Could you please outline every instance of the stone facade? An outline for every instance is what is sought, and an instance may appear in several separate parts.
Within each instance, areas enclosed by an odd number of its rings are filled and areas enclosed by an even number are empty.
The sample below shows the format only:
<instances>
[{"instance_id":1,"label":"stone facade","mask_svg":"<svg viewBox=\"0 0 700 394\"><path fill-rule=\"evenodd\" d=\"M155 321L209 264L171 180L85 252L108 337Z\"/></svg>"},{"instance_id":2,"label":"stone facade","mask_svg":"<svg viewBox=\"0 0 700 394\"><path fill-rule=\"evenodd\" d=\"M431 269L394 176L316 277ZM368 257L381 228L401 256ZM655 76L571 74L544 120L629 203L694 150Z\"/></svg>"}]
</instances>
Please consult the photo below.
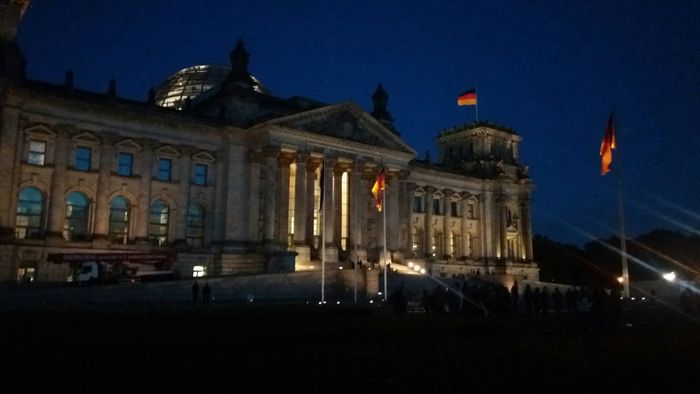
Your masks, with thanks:
<instances>
[{"instance_id":1,"label":"stone facade","mask_svg":"<svg viewBox=\"0 0 700 394\"><path fill-rule=\"evenodd\" d=\"M300 97L282 99L254 89L254 80L247 71L249 55L240 41L231 54L231 73L220 86L190 100L181 110L156 106L151 100L141 102L75 89L68 75L64 86L33 81L8 68L0 76L0 158L0 280L65 281L71 268L46 262L47 253L166 251L178 252L176 269L189 276L194 266L205 266L209 275L293 271L296 264L311 264L324 248L327 262L378 261L385 245L394 263L413 262L427 267L434 276L478 271L536 279L538 270L532 259L532 236L530 212L532 184L516 153L520 138L513 130L486 123L472 124L444 131L437 139L440 155L436 163L416 159L416 152L398 137L386 106L389 97L381 86L375 91L372 115L350 101L331 105ZM385 212L377 212L370 189L381 170L386 174ZM15 43L13 34L3 34L4 44ZM5 53L4 63L10 64L14 53ZM0 12L18 12L8 5Z\"/></svg>"}]
</instances>

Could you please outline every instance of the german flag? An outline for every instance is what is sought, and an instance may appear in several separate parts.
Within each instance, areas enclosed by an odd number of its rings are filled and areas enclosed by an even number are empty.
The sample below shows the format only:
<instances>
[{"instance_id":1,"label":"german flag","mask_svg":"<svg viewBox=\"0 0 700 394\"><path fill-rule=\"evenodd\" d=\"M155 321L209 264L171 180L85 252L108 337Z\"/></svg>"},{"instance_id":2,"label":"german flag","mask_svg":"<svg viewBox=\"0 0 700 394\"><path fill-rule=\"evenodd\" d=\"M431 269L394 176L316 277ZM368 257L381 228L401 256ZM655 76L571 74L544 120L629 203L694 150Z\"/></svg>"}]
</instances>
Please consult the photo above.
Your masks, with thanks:
<instances>
[{"instance_id":1,"label":"german flag","mask_svg":"<svg viewBox=\"0 0 700 394\"><path fill-rule=\"evenodd\" d=\"M371 191L375 199L375 204L379 212L381 212L383 207L383 199L382 192L385 186L385 176L383 168L375 182L373 186Z\"/></svg>"},{"instance_id":2,"label":"german flag","mask_svg":"<svg viewBox=\"0 0 700 394\"><path fill-rule=\"evenodd\" d=\"M458 102L458 106L462 106L475 105L477 104L477 96L476 89L472 89L459 94L457 102Z\"/></svg>"},{"instance_id":3,"label":"german flag","mask_svg":"<svg viewBox=\"0 0 700 394\"><path fill-rule=\"evenodd\" d=\"M601 162L601 174L604 175L611 171L610 170L612 160L612 150L616 148L616 139L615 132L616 134L615 126L614 113L611 113L608 122L605 132L604 137L602 141L600 150Z\"/></svg>"}]
</instances>

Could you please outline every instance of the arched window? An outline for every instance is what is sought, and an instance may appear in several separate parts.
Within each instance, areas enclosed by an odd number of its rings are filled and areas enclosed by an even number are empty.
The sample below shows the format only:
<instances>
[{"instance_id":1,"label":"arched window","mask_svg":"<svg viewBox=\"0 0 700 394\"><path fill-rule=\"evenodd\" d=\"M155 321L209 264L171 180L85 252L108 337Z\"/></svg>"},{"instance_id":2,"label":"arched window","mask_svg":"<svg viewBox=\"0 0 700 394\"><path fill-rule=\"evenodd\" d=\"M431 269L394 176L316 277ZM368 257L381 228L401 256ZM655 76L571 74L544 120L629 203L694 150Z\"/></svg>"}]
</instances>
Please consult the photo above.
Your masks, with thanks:
<instances>
[{"instance_id":1,"label":"arched window","mask_svg":"<svg viewBox=\"0 0 700 394\"><path fill-rule=\"evenodd\" d=\"M109 238L112 242L117 243L126 244L129 237L129 216L130 206L128 200L120 195L112 199L110 203L109 234Z\"/></svg>"},{"instance_id":2,"label":"arched window","mask_svg":"<svg viewBox=\"0 0 700 394\"><path fill-rule=\"evenodd\" d=\"M186 236L188 244L193 247L200 247L204 245L205 223L205 210L198 204L192 203L189 208L187 214Z\"/></svg>"},{"instance_id":3,"label":"arched window","mask_svg":"<svg viewBox=\"0 0 700 394\"><path fill-rule=\"evenodd\" d=\"M161 200L155 200L151 205L150 209L149 232L149 239L151 243L157 246L162 246L166 245L168 238L169 211L169 207L165 201Z\"/></svg>"},{"instance_id":4,"label":"arched window","mask_svg":"<svg viewBox=\"0 0 700 394\"><path fill-rule=\"evenodd\" d=\"M19 199L17 209L15 233L16 238L20 239L31 238L38 238L43 236L44 231L44 196L42 192L36 188L29 187L22 190L19 194Z\"/></svg>"},{"instance_id":5,"label":"arched window","mask_svg":"<svg viewBox=\"0 0 700 394\"><path fill-rule=\"evenodd\" d=\"M68 195L66 202L64 230L63 235L66 240L85 240L88 235L89 214L90 202L84 194L79 192L73 192Z\"/></svg>"}]
</instances>

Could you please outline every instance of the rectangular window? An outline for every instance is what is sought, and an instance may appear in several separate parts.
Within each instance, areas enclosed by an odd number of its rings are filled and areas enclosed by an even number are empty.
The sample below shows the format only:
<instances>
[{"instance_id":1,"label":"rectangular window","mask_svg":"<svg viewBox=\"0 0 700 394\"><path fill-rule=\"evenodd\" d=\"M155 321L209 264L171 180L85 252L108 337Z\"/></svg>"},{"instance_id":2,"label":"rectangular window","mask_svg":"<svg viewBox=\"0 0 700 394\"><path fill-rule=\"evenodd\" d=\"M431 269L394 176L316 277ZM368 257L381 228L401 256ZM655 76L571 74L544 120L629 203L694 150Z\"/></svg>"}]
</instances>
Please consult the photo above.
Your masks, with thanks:
<instances>
[{"instance_id":1,"label":"rectangular window","mask_svg":"<svg viewBox=\"0 0 700 394\"><path fill-rule=\"evenodd\" d=\"M413 199L413 212L416 213L421 213L422 211L422 196L414 196Z\"/></svg>"},{"instance_id":2,"label":"rectangular window","mask_svg":"<svg viewBox=\"0 0 700 394\"><path fill-rule=\"evenodd\" d=\"M92 151L91 148L80 146L76 148L75 163L75 169L81 171L91 171L91 155Z\"/></svg>"},{"instance_id":3,"label":"rectangular window","mask_svg":"<svg viewBox=\"0 0 700 394\"><path fill-rule=\"evenodd\" d=\"M169 159L160 158L158 161L158 172L157 179L164 182L168 182L171 181L172 171L172 161Z\"/></svg>"},{"instance_id":4,"label":"rectangular window","mask_svg":"<svg viewBox=\"0 0 700 394\"><path fill-rule=\"evenodd\" d=\"M194 185L207 186L207 180L208 166L205 164L195 164L194 168L193 181Z\"/></svg>"},{"instance_id":5,"label":"rectangular window","mask_svg":"<svg viewBox=\"0 0 700 394\"><path fill-rule=\"evenodd\" d=\"M451 216L454 217L459 217L458 206L458 202L456 201L451 201L451 206L450 204L451 210Z\"/></svg>"},{"instance_id":6,"label":"rectangular window","mask_svg":"<svg viewBox=\"0 0 700 394\"><path fill-rule=\"evenodd\" d=\"M129 153L121 152L118 155L118 162L117 175L128 177L132 176L133 168L133 154Z\"/></svg>"},{"instance_id":7,"label":"rectangular window","mask_svg":"<svg viewBox=\"0 0 700 394\"><path fill-rule=\"evenodd\" d=\"M440 199L436 198L437 199L433 199L433 214L438 215L442 214L441 213L440 208Z\"/></svg>"},{"instance_id":8,"label":"rectangular window","mask_svg":"<svg viewBox=\"0 0 700 394\"><path fill-rule=\"evenodd\" d=\"M30 164L42 166L45 164L46 142L40 141L30 141L29 148L28 163Z\"/></svg>"}]
</instances>

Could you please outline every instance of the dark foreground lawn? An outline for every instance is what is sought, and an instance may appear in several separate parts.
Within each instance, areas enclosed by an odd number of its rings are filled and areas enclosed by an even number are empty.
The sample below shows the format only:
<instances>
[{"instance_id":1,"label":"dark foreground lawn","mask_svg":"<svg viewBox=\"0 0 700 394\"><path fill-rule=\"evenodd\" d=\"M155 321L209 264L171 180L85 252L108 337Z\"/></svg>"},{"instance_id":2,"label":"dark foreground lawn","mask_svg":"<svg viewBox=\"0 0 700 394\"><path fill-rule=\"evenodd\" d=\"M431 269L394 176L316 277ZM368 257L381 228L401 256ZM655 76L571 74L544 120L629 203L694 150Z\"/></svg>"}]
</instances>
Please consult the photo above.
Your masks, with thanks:
<instances>
[{"instance_id":1,"label":"dark foreground lawn","mask_svg":"<svg viewBox=\"0 0 700 394\"><path fill-rule=\"evenodd\" d=\"M146 308L142 307L102 310L73 310L69 307L45 309L0 311L0 360L3 392L14 393L33 391L56 392L231 392L402 392L406 393L551 392L628 392L632 391L656 393L697 392L700 381L700 331L697 324L667 311L625 311L619 321L564 318L532 321L526 319L504 320L498 318L471 320L459 317L413 314L399 316L370 309L298 306L221 307L208 310Z\"/></svg>"}]
</instances>

